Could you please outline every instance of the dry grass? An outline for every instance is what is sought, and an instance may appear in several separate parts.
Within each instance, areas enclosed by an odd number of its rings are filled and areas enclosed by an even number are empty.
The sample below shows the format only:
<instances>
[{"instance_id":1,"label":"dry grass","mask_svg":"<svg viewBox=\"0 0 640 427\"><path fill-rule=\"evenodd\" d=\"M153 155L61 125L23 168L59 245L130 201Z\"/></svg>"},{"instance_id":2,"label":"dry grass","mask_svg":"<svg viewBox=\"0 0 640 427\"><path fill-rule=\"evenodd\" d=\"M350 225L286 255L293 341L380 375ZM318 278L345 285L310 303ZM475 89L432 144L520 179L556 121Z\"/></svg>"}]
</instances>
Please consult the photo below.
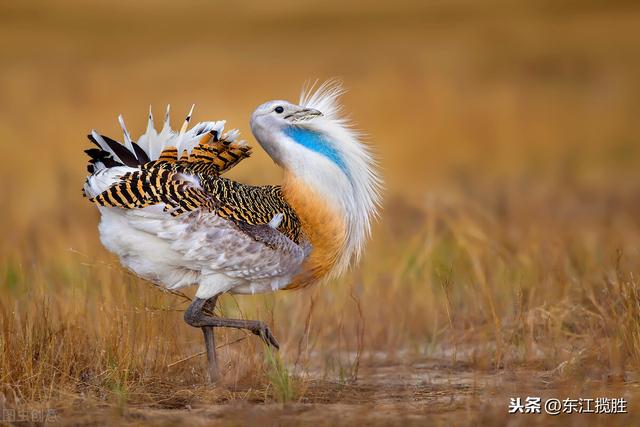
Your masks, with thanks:
<instances>
[{"instance_id":1,"label":"dry grass","mask_svg":"<svg viewBox=\"0 0 640 427\"><path fill-rule=\"evenodd\" d=\"M297 2L279 1L267 7L245 4L229 10L198 2L191 7L114 2L86 5L80 2L3 4L0 8L0 195L2 200L0 266L0 408L55 408L62 418L90 425L98 416L129 423L170 423L177 420L216 424L250 419L288 424L368 421L382 425L393 419L409 423L503 424L508 396L553 395L558 397L627 396L634 413L640 358L640 83L639 8L626 3L501 3L479 6L472 2L430 3L406 1L376 6L328 2L320 12ZM123 112L131 129L142 129L146 105L171 102L177 111L196 101L198 119L225 117L248 136L247 118L255 104L274 97L293 98L305 78L341 76L351 88L345 105L378 148L388 185L384 213L362 265L340 281L303 291L252 297L222 297L224 314L265 320L271 324L283 347L279 355L269 354L254 337L231 331L218 332L224 383L215 389L205 385L204 357L200 333L181 321L189 296L164 293L123 271L98 242L95 210L79 194L84 175L83 136L90 127L118 135L115 114ZM232 176L247 182L277 182L280 174L262 152L238 167ZM521 419L528 423L552 421L547 417ZM606 421L630 425L628 416ZM602 418L585 416L579 422L602 422Z\"/></svg>"}]
</instances>

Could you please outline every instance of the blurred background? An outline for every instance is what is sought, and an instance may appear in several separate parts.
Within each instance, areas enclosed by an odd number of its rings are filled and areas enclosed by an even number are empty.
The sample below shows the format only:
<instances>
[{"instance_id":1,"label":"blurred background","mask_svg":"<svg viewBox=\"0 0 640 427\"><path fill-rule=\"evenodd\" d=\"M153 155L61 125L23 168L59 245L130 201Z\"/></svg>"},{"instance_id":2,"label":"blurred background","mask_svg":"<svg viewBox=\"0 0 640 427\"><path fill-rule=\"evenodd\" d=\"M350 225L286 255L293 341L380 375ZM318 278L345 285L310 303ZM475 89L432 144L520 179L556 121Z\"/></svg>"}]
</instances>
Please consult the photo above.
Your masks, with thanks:
<instances>
[{"instance_id":1,"label":"blurred background","mask_svg":"<svg viewBox=\"0 0 640 427\"><path fill-rule=\"evenodd\" d=\"M629 362L640 368L640 341L633 311L639 270L640 200L640 8L636 1L543 1L397 0L392 2L298 1L275 0L266 2L72 1L2 2L0 16L0 266L5 354L30 354L42 338L40 330L66 331L61 339L84 343L85 367L76 369L51 347L49 362L76 379L101 359L108 366L126 365L140 375L169 375L166 363L200 350L200 334L181 324L182 299L161 294L119 271L118 262L99 246L96 209L81 196L88 144L85 135L92 129L122 139L116 116L122 113L134 138L144 131L149 104L160 118L168 102L172 107L174 128L195 102L195 121L224 119L255 146L247 121L255 106L271 98L295 101L304 82L339 77L350 91L342 98L346 111L376 149L386 183L384 211L362 266L344 280L299 293L242 300L237 306L271 322L292 353L299 354L302 342L321 353L315 365L333 372L336 345L346 351L383 349L391 359L409 347L416 356L477 341L486 346L468 353L472 366L501 369L509 364L532 363L549 370L579 353L582 359L607 347L605 372L626 372ZM233 170L232 177L251 184L278 183L282 173L259 148L252 157ZM35 381L30 367L4 361L5 383ZM135 358L149 345L164 355L152 365ZM114 337L131 329L149 329L125 347ZM99 359L109 342L116 357ZM169 314L159 314L148 307L164 307ZM85 335L70 332L81 324ZM135 383L133 373L122 384ZM85 322L94 313L96 325ZM119 319L116 325L99 319Z\"/></svg>"},{"instance_id":2,"label":"blurred background","mask_svg":"<svg viewBox=\"0 0 640 427\"><path fill-rule=\"evenodd\" d=\"M369 135L381 158L390 194L400 192L413 199L454 182L502 180L537 174L537 179L597 183L615 178L623 186L637 171L640 97L639 13L634 2L564 1L485 2L481 5L471 1L319 2L276 1L264 2L138 2L6 2L1 9L0 139L3 151L16 149L40 159L37 167L26 167L9 153L2 155L4 180L12 209L38 195L38 209L25 209L21 217L48 212L61 198L76 199L78 186L82 181L84 135L92 128L119 137L116 115L123 114L134 134L143 131L149 104L159 116L168 102L172 103L176 124L195 102L197 121L224 118L251 142L248 115L264 100L281 98L296 101L304 81L340 77L350 91L343 101L356 124ZM278 172L260 151L254 161L241 165L236 174L253 183L278 180ZM92 209L86 205L74 214L86 216Z\"/></svg>"}]
</instances>

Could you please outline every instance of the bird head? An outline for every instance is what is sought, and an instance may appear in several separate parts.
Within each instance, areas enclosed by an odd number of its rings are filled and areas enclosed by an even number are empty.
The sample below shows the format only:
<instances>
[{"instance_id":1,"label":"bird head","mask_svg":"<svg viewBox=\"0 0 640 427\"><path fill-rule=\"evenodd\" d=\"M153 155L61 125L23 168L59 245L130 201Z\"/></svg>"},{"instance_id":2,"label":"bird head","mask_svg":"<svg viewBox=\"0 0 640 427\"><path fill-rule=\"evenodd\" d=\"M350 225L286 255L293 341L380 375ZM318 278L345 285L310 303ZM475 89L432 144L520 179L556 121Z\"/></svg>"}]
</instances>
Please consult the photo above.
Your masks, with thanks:
<instances>
[{"instance_id":1,"label":"bird head","mask_svg":"<svg viewBox=\"0 0 640 427\"><path fill-rule=\"evenodd\" d=\"M283 167L286 167L287 153L291 151L292 147L286 136L291 132L296 131L298 132L307 129L312 129L311 122L315 119L323 116L322 112L316 109L294 104L284 100L272 100L260 105L254 112L251 117L251 128L254 135L258 141L268 154L279 164Z\"/></svg>"},{"instance_id":2,"label":"bird head","mask_svg":"<svg viewBox=\"0 0 640 427\"><path fill-rule=\"evenodd\" d=\"M313 190L339 211L347 227L343 260L338 271L347 267L352 256L358 257L366 239L369 235L371 219L376 215L380 199L381 181L378 174L377 165L368 146L361 141L361 135L351 127L347 120L342 116L338 99L345 91L339 81L332 80L322 84L316 88L312 85L304 89L297 104L282 100L268 101L257 108L251 116L251 129L257 140L274 161L284 169L286 176L291 176Z\"/></svg>"},{"instance_id":3,"label":"bird head","mask_svg":"<svg viewBox=\"0 0 640 427\"><path fill-rule=\"evenodd\" d=\"M300 178L308 180L323 178L322 181L331 181L330 176L337 177L350 182L359 179L359 173L368 176L375 175L375 163L367 146L361 142L359 133L353 130L347 121L340 116L341 108L337 99L345 92L339 81L331 80L321 85L315 90L313 86L303 89L298 105L284 100L274 100L266 102L258 107L251 116L251 129L257 140L274 161L288 172L292 172Z\"/></svg>"},{"instance_id":4,"label":"bird head","mask_svg":"<svg viewBox=\"0 0 640 427\"><path fill-rule=\"evenodd\" d=\"M291 103L284 100L273 100L260 105L254 112L252 116L252 123L263 126L271 127L299 125L304 122L323 115L320 111Z\"/></svg>"}]
</instances>

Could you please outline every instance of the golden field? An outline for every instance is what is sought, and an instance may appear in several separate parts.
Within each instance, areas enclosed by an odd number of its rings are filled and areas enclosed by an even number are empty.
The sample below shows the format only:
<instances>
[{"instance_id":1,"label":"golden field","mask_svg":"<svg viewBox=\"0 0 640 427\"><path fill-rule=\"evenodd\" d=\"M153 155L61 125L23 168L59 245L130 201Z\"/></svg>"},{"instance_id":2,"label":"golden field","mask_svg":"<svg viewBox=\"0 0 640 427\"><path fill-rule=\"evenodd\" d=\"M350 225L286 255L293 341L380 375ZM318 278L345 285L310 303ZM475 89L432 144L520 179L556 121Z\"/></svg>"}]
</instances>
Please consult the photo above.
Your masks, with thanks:
<instances>
[{"instance_id":1,"label":"golden field","mask_svg":"<svg viewBox=\"0 0 640 427\"><path fill-rule=\"evenodd\" d=\"M0 12L0 408L39 414L49 409L57 424L200 425L402 424L415 425L632 425L640 422L640 8L632 2L462 1L329 2L129 2L4 2ZM195 121L225 119L255 146L247 121L255 106L274 97L296 101L304 81L340 77L349 89L343 105L377 151L386 184L383 212L362 263L342 279L310 289L260 296L222 297L222 312L228 316L265 319L282 345L279 354L270 353L257 338L235 331L217 330L223 380L216 388L207 384L201 332L183 323L182 314L192 293L168 294L132 276L99 244L96 209L80 195L85 173L86 133L93 128L120 139L116 116L122 112L134 137L144 130L149 103L159 115L171 102L174 128L195 102ZM508 398L530 396L565 398L625 397L628 401L628 415L507 415ZM279 182L281 172L257 146L253 157L232 170L231 177L251 184Z\"/></svg>"}]
</instances>

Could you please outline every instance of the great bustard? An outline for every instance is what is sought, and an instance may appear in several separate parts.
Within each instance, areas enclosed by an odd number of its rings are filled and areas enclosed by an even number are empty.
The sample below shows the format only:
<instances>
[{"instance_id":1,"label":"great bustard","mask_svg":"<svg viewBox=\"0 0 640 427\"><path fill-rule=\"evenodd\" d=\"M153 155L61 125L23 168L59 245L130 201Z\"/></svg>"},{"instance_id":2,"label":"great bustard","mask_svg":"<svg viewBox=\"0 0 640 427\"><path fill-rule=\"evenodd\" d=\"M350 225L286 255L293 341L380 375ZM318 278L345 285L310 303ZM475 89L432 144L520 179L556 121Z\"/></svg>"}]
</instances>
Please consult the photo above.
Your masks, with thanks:
<instances>
[{"instance_id":1,"label":"great bustard","mask_svg":"<svg viewBox=\"0 0 640 427\"><path fill-rule=\"evenodd\" d=\"M136 141L132 140L120 116L124 144L93 131L88 137L96 147L86 151L90 158L84 194L97 205L101 214L99 229L102 243L120 258L121 263L140 277L170 289L198 285L195 299L184 313L187 324L203 329L211 381L218 377L213 327L246 328L277 349L279 344L266 325L260 321L221 318L206 315L205 306L212 310L221 293L249 294L304 287L343 273L353 260L357 260L370 233L371 220L377 214L381 184L371 152L342 116L338 100L343 91L341 85L334 81L303 91L298 105L282 100L269 101L259 106L251 116L251 129L257 141L284 172L283 185L249 186L220 176L252 153L245 141L237 141L238 130L224 131L225 121L199 123L187 131L193 108L178 134L171 130L168 109L162 130L157 133L150 111L147 131Z\"/></svg>"}]
</instances>

